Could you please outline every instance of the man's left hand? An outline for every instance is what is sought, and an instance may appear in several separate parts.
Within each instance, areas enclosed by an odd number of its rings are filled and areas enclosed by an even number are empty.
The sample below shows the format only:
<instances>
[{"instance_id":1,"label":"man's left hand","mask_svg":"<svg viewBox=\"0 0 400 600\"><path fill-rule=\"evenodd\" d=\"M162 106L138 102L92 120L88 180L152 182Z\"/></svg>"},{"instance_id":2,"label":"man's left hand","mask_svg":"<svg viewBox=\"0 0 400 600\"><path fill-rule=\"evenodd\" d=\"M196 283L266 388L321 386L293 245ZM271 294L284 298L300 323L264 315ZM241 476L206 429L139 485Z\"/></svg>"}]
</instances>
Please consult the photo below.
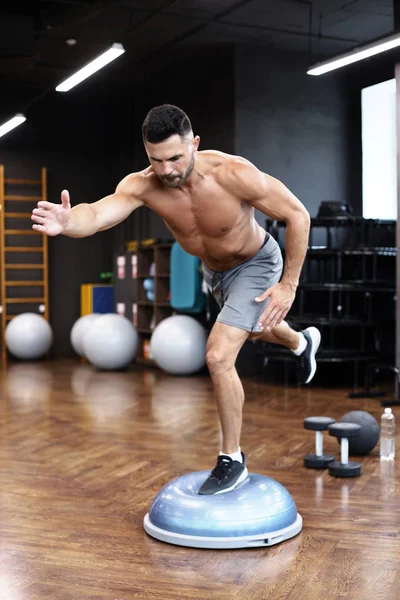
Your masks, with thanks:
<instances>
[{"instance_id":1,"label":"man's left hand","mask_svg":"<svg viewBox=\"0 0 400 600\"><path fill-rule=\"evenodd\" d=\"M295 297L295 290L293 285L281 282L274 285L259 296L254 299L258 302L262 302L269 298L270 299L266 308L259 319L258 325L263 330L268 330L278 325L284 320L294 301Z\"/></svg>"}]
</instances>

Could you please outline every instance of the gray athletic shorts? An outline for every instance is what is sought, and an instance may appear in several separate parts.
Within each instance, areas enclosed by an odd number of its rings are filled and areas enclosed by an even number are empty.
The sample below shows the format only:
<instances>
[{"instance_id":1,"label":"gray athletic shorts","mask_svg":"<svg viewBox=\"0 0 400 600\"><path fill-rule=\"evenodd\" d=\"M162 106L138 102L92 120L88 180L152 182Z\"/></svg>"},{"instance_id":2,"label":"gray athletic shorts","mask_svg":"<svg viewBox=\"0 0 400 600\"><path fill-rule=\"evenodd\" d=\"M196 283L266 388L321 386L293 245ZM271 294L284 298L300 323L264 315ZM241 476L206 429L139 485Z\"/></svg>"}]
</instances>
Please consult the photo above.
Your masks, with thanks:
<instances>
[{"instance_id":1,"label":"gray athletic shorts","mask_svg":"<svg viewBox=\"0 0 400 600\"><path fill-rule=\"evenodd\" d=\"M214 297L220 309L221 309L216 321L252 332L259 332L258 320L267 305L269 298L263 302L256 302L255 298L272 286L280 281L283 269L283 259L279 245L273 237L266 233L266 237L263 245L253 257L229 270L220 272L212 271L203 262L203 276L209 290Z\"/></svg>"}]
</instances>

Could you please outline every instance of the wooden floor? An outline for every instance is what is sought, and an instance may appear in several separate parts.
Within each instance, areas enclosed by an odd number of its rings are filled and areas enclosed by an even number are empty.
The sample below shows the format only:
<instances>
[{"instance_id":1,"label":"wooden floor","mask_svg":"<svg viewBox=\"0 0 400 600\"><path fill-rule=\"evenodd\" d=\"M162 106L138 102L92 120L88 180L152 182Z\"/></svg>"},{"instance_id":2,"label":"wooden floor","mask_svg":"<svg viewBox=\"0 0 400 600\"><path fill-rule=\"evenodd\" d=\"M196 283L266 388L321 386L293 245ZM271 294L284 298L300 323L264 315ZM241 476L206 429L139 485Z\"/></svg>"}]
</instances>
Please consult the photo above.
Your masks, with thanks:
<instances>
[{"instance_id":1,"label":"wooden floor","mask_svg":"<svg viewBox=\"0 0 400 600\"><path fill-rule=\"evenodd\" d=\"M218 428L209 379L205 376L180 378L137 367L126 373L98 373L88 365L73 361L42 363L10 363L1 372L0 489L0 600L233 600L343 600L398 600L400 592L400 457L394 464L380 463L378 447L362 461L362 477L347 480L332 478L328 473L303 468L303 454L314 451L314 434L303 429L304 416L327 415L337 418L352 409L366 410L379 418L382 409L378 400L348 400L348 389L288 388L250 379L244 381L246 396L242 449L246 452L249 470L273 477L288 488L304 521L303 530L297 537L270 548L231 550L200 550L175 546L154 540L143 531L142 521L156 492L169 480L184 473L214 467L218 439ZM337 440L325 435L323 448L339 456ZM400 426L400 409L394 408L395 413Z\"/></svg>"}]
</instances>

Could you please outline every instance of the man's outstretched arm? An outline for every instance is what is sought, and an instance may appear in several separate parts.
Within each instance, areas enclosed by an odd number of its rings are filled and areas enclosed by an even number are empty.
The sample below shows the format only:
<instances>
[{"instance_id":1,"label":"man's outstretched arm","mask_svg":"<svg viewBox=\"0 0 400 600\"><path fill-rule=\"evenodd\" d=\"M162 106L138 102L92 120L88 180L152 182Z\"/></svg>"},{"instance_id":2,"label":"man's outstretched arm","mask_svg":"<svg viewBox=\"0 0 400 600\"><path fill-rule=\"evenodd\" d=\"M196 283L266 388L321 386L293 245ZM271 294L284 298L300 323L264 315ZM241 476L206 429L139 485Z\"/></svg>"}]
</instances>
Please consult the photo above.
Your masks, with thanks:
<instances>
[{"instance_id":1,"label":"man's outstretched arm","mask_svg":"<svg viewBox=\"0 0 400 600\"><path fill-rule=\"evenodd\" d=\"M144 204L135 193L135 174L126 178L118 185L114 194L109 195L94 203L83 203L71 208L69 193L66 189L61 194L61 205L45 201L39 201L32 213L33 229L53 237L60 234L75 238L86 237L110 228L125 220L135 209Z\"/></svg>"}]
</instances>

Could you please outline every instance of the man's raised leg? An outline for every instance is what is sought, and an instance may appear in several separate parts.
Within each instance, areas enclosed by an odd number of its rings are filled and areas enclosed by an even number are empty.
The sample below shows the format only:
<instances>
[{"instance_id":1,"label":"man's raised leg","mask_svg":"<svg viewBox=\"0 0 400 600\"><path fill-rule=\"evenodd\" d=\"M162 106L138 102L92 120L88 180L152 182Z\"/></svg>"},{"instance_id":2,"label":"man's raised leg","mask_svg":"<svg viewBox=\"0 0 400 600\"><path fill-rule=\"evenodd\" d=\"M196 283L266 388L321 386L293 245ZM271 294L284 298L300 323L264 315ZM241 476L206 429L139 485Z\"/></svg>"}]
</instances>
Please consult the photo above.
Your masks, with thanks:
<instances>
[{"instance_id":1,"label":"man's raised leg","mask_svg":"<svg viewBox=\"0 0 400 600\"><path fill-rule=\"evenodd\" d=\"M309 383L315 375L316 369L316 361L315 357L319 347L321 339L320 331L314 327L310 327L302 331L298 332L292 329L284 320L280 325L259 333L252 333L249 339L265 341L271 343L283 345L294 352L298 358L297 363L297 374L298 382L302 384Z\"/></svg>"}]
</instances>

